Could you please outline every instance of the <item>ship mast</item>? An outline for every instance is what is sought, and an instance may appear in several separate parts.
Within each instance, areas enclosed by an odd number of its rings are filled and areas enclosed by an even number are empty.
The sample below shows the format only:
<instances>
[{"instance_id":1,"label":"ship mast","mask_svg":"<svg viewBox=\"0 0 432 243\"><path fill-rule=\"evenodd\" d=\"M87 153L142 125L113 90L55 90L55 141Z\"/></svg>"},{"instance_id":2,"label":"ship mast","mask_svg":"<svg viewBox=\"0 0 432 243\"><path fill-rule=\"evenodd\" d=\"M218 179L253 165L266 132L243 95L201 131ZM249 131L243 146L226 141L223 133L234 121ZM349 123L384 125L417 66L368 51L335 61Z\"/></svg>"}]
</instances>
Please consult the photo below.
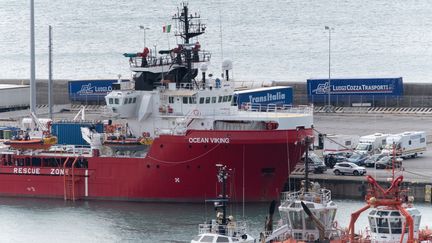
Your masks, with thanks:
<instances>
[{"instance_id":1,"label":"ship mast","mask_svg":"<svg viewBox=\"0 0 432 243\"><path fill-rule=\"evenodd\" d=\"M192 48L196 45L190 43L190 39L194 37L198 36L204 33L206 28L205 24L201 24L200 17L196 12L194 15L190 14L189 16L189 10L187 4L183 2L181 12L177 13L179 14L174 15L173 20L178 20L180 31L174 35L182 38L184 42L182 51L185 55L187 66L187 73L185 76L183 81L190 83L192 78L192 54L191 56Z\"/></svg>"},{"instance_id":2,"label":"ship mast","mask_svg":"<svg viewBox=\"0 0 432 243\"><path fill-rule=\"evenodd\" d=\"M219 201L223 204L221 205L222 211L222 218L221 223L222 225L226 225L227 224L226 211L227 203L228 199L226 195L226 185L229 174L228 171L227 166L226 166L218 164L216 166L218 167L218 171L217 178L218 176L218 181L221 185L221 194L220 199Z\"/></svg>"}]
</instances>

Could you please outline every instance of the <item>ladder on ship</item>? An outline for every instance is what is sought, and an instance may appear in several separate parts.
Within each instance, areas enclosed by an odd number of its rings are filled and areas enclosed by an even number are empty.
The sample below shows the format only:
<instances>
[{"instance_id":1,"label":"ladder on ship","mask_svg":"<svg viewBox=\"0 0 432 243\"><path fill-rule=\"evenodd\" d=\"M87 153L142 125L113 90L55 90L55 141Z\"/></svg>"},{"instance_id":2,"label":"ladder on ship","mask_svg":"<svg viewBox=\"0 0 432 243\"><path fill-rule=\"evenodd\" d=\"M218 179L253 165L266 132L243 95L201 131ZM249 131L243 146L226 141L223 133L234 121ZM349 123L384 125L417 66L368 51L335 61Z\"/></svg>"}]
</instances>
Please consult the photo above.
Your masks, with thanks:
<instances>
[{"instance_id":1,"label":"ladder on ship","mask_svg":"<svg viewBox=\"0 0 432 243\"><path fill-rule=\"evenodd\" d=\"M64 199L65 201L69 200L74 201L79 199L79 196L76 190L77 189L77 185L80 181L80 177L75 176L75 170L74 170L76 162L79 160L79 157L75 157L73 161L72 162L70 167L68 167L68 163L70 158L68 157L65 161L63 165L64 173Z\"/></svg>"}]
</instances>

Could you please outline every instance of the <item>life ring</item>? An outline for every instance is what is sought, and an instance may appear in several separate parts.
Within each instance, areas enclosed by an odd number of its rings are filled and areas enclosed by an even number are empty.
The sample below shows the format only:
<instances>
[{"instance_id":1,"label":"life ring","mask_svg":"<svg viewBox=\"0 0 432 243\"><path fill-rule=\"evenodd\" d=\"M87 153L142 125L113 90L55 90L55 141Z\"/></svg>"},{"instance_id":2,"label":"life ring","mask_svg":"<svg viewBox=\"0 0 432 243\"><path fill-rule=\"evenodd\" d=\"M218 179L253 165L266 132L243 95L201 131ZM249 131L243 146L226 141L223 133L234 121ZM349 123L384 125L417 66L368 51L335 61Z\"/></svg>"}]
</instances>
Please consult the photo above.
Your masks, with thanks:
<instances>
[{"instance_id":1,"label":"life ring","mask_svg":"<svg viewBox=\"0 0 432 243\"><path fill-rule=\"evenodd\" d=\"M199 116L200 115L200 111L196 109L192 111L192 114L196 116Z\"/></svg>"}]
</instances>

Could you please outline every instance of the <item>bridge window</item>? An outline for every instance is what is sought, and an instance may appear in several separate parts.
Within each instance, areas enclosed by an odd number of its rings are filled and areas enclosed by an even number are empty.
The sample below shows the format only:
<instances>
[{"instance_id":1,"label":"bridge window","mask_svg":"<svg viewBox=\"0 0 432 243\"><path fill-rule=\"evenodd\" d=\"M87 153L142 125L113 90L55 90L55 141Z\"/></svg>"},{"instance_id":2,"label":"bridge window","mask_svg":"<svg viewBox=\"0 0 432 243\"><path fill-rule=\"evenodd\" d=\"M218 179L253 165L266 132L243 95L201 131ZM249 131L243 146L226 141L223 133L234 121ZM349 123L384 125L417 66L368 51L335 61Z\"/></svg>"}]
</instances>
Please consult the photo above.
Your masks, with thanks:
<instances>
[{"instance_id":1,"label":"bridge window","mask_svg":"<svg viewBox=\"0 0 432 243\"><path fill-rule=\"evenodd\" d=\"M133 98L133 103L136 103L136 97Z\"/></svg>"},{"instance_id":2,"label":"bridge window","mask_svg":"<svg viewBox=\"0 0 432 243\"><path fill-rule=\"evenodd\" d=\"M374 217L369 217L369 225L372 231L372 232L376 233L377 231L376 226L376 222Z\"/></svg>"},{"instance_id":3,"label":"bridge window","mask_svg":"<svg viewBox=\"0 0 432 243\"><path fill-rule=\"evenodd\" d=\"M210 102L210 97L206 97L206 104L209 104Z\"/></svg>"},{"instance_id":4,"label":"bridge window","mask_svg":"<svg viewBox=\"0 0 432 243\"><path fill-rule=\"evenodd\" d=\"M203 104L204 104L204 97L200 97L200 102L198 103Z\"/></svg>"},{"instance_id":5,"label":"bridge window","mask_svg":"<svg viewBox=\"0 0 432 243\"><path fill-rule=\"evenodd\" d=\"M119 99L117 98L115 98L114 101L115 104L119 104Z\"/></svg>"},{"instance_id":6,"label":"bridge window","mask_svg":"<svg viewBox=\"0 0 432 243\"><path fill-rule=\"evenodd\" d=\"M113 98L109 98L109 104L113 104Z\"/></svg>"},{"instance_id":7,"label":"bridge window","mask_svg":"<svg viewBox=\"0 0 432 243\"><path fill-rule=\"evenodd\" d=\"M183 97L183 104L188 104L188 97Z\"/></svg>"},{"instance_id":8,"label":"bridge window","mask_svg":"<svg viewBox=\"0 0 432 243\"><path fill-rule=\"evenodd\" d=\"M174 103L174 97L169 97L169 103L172 104Z\"/></svg>"},{"instance_id":9,"label":"bridge window","mask_svg":"<svg viewBox=\"0 0 432 243\"><path fill-rule=\"evenodd\" d=\"M228 100L228 96L223 96L223 102L227 102Z\"/></svg>"},{"instance_id":10,"label":"bridge window","mask_svg":"<svg viewBox=\"0 0 432 243\"><path fill-rule=\"evenodd\" d=\"M192 104L196 104L196 97L189 97L189 103Z\"/></svg>"},{"instance_id":11,"label":"bridge window","mask_svg":"<svg viewBox=\"0 0 432 243\"><path fill-rule=\"evenodd\" d=\"M132 100L133 100L130 96L129 100L129 104L132 104Z\"/></svg>"},{"instance_id":12,"label":"bridge window","mask_svg":"<svg viewBox=\"0 0 432 243\"><path fill-rule=\"evenodd\" d=\"M124 104L128 104L128 98L125 98L124 100Z\"/></svg>"},{"instance_id":13,"label":"bridge window","mask_svg":"<svg viewBox=\"0 0 432 243\"><path fill-rule=\"evenodd\" d=\"M222 98L224 97L220 96L219 95L218 102L221 103L222 102Z\"/></svg>"},{"instance_id":14,"label":"bridge window","mask_svg":"<svg viewBox=\"0 0 432 243\"><path fill-rule=\"evenodd\" d=\"M213 242L214 236L204 236L201 240L201 242Z\"/></svg>"},{"instance_id":15,"label":"bridge window","mask_svg":"<svg viewBox=\"0 0 432 243\"><path fill-rule=\"evenodd\" d=\"M228 102L231 102L232 98L232 96L228 96Z\"/></svg>"},{"instance_id":16,"label":"bridge window","mask_svg":"<svg viewBox=\"0 0 432 243\"><path fill-rule=\"evenodd\" d=\"M389 218L391 231L392 234L401 234L402 232L402 219L400 218Z\"/></svg>"},{"instance_id":17,"label":"bridge window","mask_svg":"<svg viewBox=\"0 0 432 243\"><path fill-rule=\"evenodd\" d=\"M216 97L212 97L212 103L216 103L216 99L217 101Z\"/></svg>"},{"instance_id":18,"label":"bridge window","mask_svg":"<svg viewBox=\"0 0 432 243\"><path fill-rule=\"evenodd\" d=\"M226 237L218 237L216 241L217 242L229 242L229 239Z\"/></svg>"},{"instance_id":19,"label":"bridge window","mask_svg":"<svg viewBox=\"0 0 432 243\"><path fill-rule=\"evenodd\" d=\"M389 225L388 218L379 218L375 219L377 220L378 233L387 233L388 235L389 231Z\"/></svg>"},{"instance_id":20,"label":"bridge window","mask_svg":"<svg viewBox=\"0 0 432 243\"><path fill-rule=\"evenodd\" d=\"M302 215L300 214L303 212L299 212L291 211L290 213L289 211L289 216L293 229L303 229Z\"/></svg>"}]
</instances>

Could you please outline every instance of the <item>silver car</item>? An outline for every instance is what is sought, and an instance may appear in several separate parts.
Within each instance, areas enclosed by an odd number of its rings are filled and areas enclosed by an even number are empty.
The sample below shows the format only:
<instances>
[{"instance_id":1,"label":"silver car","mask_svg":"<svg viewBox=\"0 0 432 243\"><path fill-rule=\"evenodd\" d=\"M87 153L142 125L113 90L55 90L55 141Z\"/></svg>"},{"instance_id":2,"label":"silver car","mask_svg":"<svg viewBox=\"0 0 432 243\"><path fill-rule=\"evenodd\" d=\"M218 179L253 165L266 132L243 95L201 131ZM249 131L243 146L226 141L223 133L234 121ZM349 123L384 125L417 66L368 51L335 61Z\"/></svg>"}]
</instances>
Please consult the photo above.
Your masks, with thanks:
<instances>
[{"instance_id":1,"label":"silver car","mask_svg":"<svg viewBox=\"0 0 432 243\"><path fill-rule=\"evenodd\" d=\"M347 162L343 162L341 163L337 163L335 166L333 170L334 174L338 175L351 174L356 175L354 176L362 175L366 174L366 170L365 167L362 167L357 165L353 163Z\"/></svg>"}]
</instances>

